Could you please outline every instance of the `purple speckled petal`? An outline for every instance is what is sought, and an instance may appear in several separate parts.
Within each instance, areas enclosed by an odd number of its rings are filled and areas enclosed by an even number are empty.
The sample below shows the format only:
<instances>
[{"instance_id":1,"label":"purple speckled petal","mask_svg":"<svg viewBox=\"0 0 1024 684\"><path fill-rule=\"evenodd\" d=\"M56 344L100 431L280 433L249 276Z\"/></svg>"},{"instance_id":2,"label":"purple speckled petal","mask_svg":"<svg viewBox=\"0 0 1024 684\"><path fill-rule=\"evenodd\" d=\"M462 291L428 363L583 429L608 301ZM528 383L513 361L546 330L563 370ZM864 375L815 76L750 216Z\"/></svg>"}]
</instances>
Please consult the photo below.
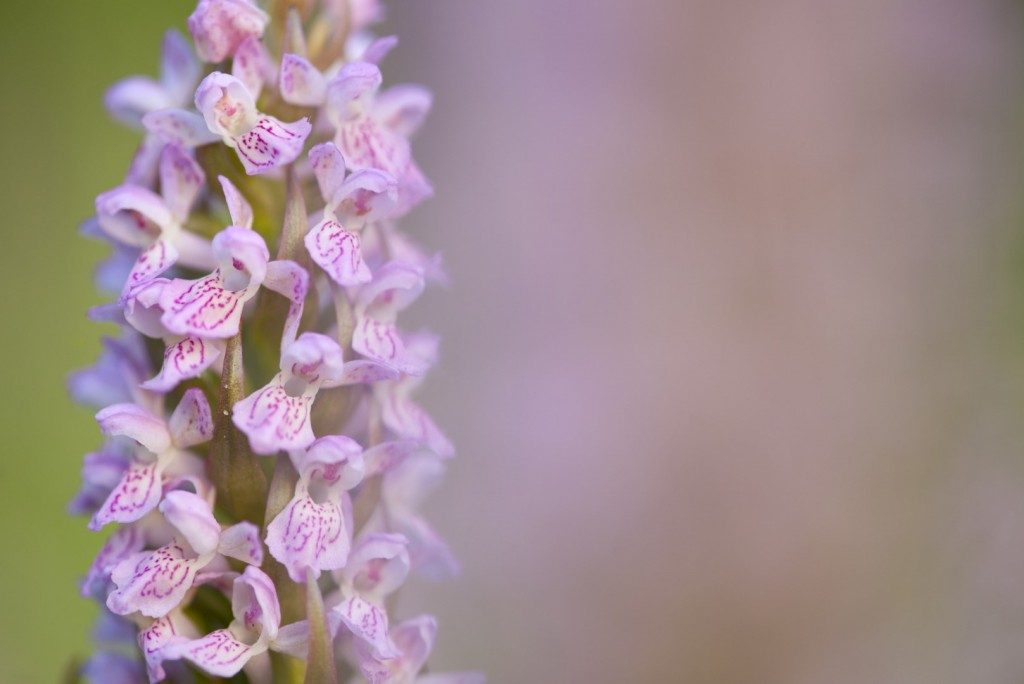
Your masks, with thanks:
<instances>
[{"instance_id":1,"label":"purple speckled petal","mask_svg":"<svg viewBox=\"0 0 1024 684\"><path fill-rule=\"evenodd\" d=\"M280 450L302 449L310 445L315 439L310 422L310 411L313 401L313 395L289 396L284 387L282 374L278 374L269 384L234 405L232 418L236 426L248 436L253 451L259 454L270 455Z\"/></svg>"},{"instance_id":2,"label":"purple speckled petal","mask_svg":"<svg viewBox=\"0 0 1024 684\"><path fill-rule=\"evenodd\" d=\"M169 392L183 380L196 377L216 362L223 352L223 344L217 340L207 340L194 336L189 336L167 347L164 354L164 363L158 375L142 384L141 387L148 390L161 393Z\"/></svg>"},{"instance_id":3,"label":"purple speckled petal","mask_svg":"<svg viewBox=\"0 0 1024 684\"><path fill-rule=\"evenodd\" d=\"M299 324L302 318L305 299L309 288L309 276L305 268L295 262L288 260L276 260L268 264L263 286L288 298L290 302L290 307L283 327L282 340L282 349L293 343L296 339Z\"/></svg>"},{"instance_id":4,"label":"purple speckled petal","mask_svg":"<svg viewBox=\"0 0 1024 684\"><path fill-rule=\"evenodd\" d=\"M258 527L251 523L243 521L224 530L220 537L218 551L222 555L237 559L252 565L258 566L262 564L263 556L263 548L259 538L260 532Z\"/></svg>"},{"instance_id":5,"label":"purple speckled petal","mask_svg":"<svg viewBox=\"0 0 1024 684\"><path fill-rule=\"evenodd\" d=\"M160 77L161 83L172 106L180 107L188 104L193 94L201 73L201 67L197 60L189 42L180 32L174 29L170 29L165 33L162 45Z\"/></svg>"},{"instance_id":6,"label":"purple speckled petal","mask_svg":"<svg viewBox=\"0 0 1024 684\"><path fill-rule=\"evenodd\" d=\"M399 588L407 578L410 568L410 559L407 548L408 540L402 534L384 533L366 534L353 549L343 573L346 581L356 593L368 600L379 602Z\"/></svg>"},{"instance_id":7,"label":"purple speckled petal","mask_svg":"<svg viewBox=\"0 0 1024 684\"><path fill-rule=\"evenodd\" d=\"M195 147L215 142L221 139L209 130L203 118L194 112L176 108L152 111L143 116L142 122L147 131L165 142L176 142L187 147Z\"/></svg>"},{"instance_id":8,"label":"purple speckled petal","mask_svg":"<svg viewBox=\"0 0 1024 684\"><path fill-rule=\"evenodd\" d=\"M304 241L311 258L336 283L342 286L358 285L369 282L373 276L362 258L361 241L359 235L349 232L337 221L325 218L306 234Z\"/></svg>"},{"instance_id":9,"label":"purple speckled petal","mask_svg":"<svg viewBox=\"0 0 1024 684\"><path fill-rule=\"evenodd\" d=\"M93 562L83 582L81 589L81 594L85 599L98 593L106 594L107 585L113 568L126 559L142 551L145 543L143 532L136 526L126 526L119 529L108 538Z\"/></svg>"},{"instance_id":10,"label":"purple speckled petal","mask_svg":"<svg viewBox=\"0 0 1024 684\"><path fill-rule=\"evenodd\" d=\"M199 561L186 557L184 547L175 541L154 551L136 554L122 561L113 568L111 578L117 588L107 597L107 607L117 615L127 615L137 611L149 617L163 617L179 604L193 584Z\"/></svg>"},{"instance_id":11,"label":"purple speckled petal","mask_svg":"<svg viewBox=\"0 0 1024 684\"><path fill-rule=\"evenodd\" d=\"M283 56L279 76L279 86L282 98L288 103L305 106L319 106L324 102L326 91L326 80L319 70L307 60L299 55L288 53Z\"/></svg>"},{"instance_id":12,"label":"purple speckled petal","mask_svg":"<svg viewBox=\"0 0 1024 684\"><path fill-rule=\"evenodd\" d=\"M262 115L257 120L254 126L245 133L232 137L232 141L247 174L252 175L264 173L292 162L301 154L305 141L312 129L309 120L304 118L288 124L268 115Z\"/></svg>"},{"instance_id":13,"label":"purple speckled petal","mask_svg":"<svg viewBox=\"0 0 1024 684\"><path fill-rule=\"evenodd\" d=\"M254 98L258 98L264 84L272 72L270 58L259 37L255 36L248 36L239 46L232 61L232 75L241 81Z\"/></svg>"},{"instance_id":14,"label":"purple speckled petal","mask_svg":"<svg viewBox=\"0 0 1024 684\"><path fill-rule=\"evenodd\" d=\"M167 207L178 224L185 223L194 202L205 182L205 175L201 167L179 143L171 143L164 147L160 157L159 168L161 191Z\"/></svg>"},{"instance_id":15,"label":"purple speckled petal","mask_svg":"<svg viewBox=\"0 0 1024 684\"><path fill-rule=\"evenodd\" d=\"M199 57L207 62L217 63L232 56L245 39L251 36L261 37L270 18L267 14L247 0L200 0L196 9L188 19L188 26L194 40Z\"/></svg>"},{"instance_id":16,"label":"purple speckled petal","mask_svg":"<svg viewBox=\"0 0 1024 684\"><path fill-rule=\"evenodd\" d=\"M314 475L321 480L333 491L342 491L352 489L362 481L365 469L362 447L354 440L344 435L329 435L318 439L302 454L293 454L293 461L302 475L307 481Z\"/></svg>"},{"instance_id":17,"label":"purple speckled petal","mask_svg":"<svg viewBox=\"0 0 1024 684\"><path fill-rule=\"evenodd\" d=\"M173 265L178 259L179 254L171 242L163 239L159 239L141 253L128 274L121 294L123 299L128 298L133 291L158 277ZM145 334L149 334L144 330L139 330Z\"/></svg>"},{"instance_id":18,"label":"purple speckled petal","mask_svg":"<svg viewBox=\"0 0 1024 684\"><path fill-rule=\"evenodd\" d=\"M192 388L186 391L168 422L169 428L173 443L178 448L187 448L207 441L213 437L213 423L210 406L204 392L197 388Z\"/></svg>"},{"instance_id":19,"label":"purple speckled petal","mask_svg":"<svg viewBox=\"0 0 1024 684\"><path fill-rule=\"evenodd\" d=\"M125 245L142 248L148 247L160 238L166 228L172 225L173 218L163 199L151 191L137 186L124 185L103 193L96 198L95 205L99 224L105 233L115 240Z\"/></svg>"},{"instance_id":20,"label":"purple speckled petal","mask_svg":"<svg viewBox=\"0 0 1024 684\"><path fill-rule=\"evenodd\" d=\"M212 274L196 281L174 280L165 287L160 301L164 311L161 321L168 330L181 335L218 338L228 338L238 333L244 303L255 295L255 289L249 288L238 290L226 289L219 269Z\"/></svg>"},{"instance_id":21,"label":"purple speckled petal","mask_svg":"<svg viewBox=\"0 0 1024 684\"><path fill-rule=\"evenodd\" d=\"M227 629L221 629L195 640L170 645L165 648L164 657L168 659L182 658L191 662L205 672L216 677L231 677L238 673L252 657L267 650L267 646L260 642L250 645L238 639Z\"/></svg>"},{"instance_id":22,"label":"purple speckled petal","mask_svg":"<svg viewBox=\"0 0 1024 684\"><path fill-rule=\"evenodd\" d=\"M335 570L344 566L350 549L349 527L344 519L340 498L328 498L320 503L315 502L309 494L304 484L300 482L294 498L268 526L266 540L270 554L286 567L292 580L298 583L306 583L306 568L312 569L314 577L319 577L321 571Z\"/></svg>"},{"instance_id":23,"label":"purple speckled petal","mask_svg":"<svg viewBox=\"0 0 1024 684\"><path fill-rule=\"evenodd\" d=\"M353 634L365 641L376 658L386 660L399 658L402 654L388 634L388 620L386 610L358 596L354 595L345 600L333 609L341 618L343 622Z\"/></svg>"},{"instance_id":24,"label":"purple speckled petal","mask_svg":"<svg viewBox=\"0 0 1024 684\"><path fill-rule=\"evenodd\" d=\"M407 139L371 117L363 117L351 122L344 122L339 125L335 141L345 158L348 168L353 171L368 168L374 168L382 170L398 178L408 166L411 158L411 149Z\"/></svg>"},{"instance_id":25,"label":"purple speckled petal","mask_svg":"<svg viewBox=\"0 0 1024 684\"><path fill-rule=\"evenodd\" d=\"M165 90L161 85L150 78L141 76L131 76L117 82L107 90L104 96L104 106L114 119L129 126L141 129L143 116L149 112L174 106L174 102L170 100Z\"/></svg>"},{"instance_id":26,"label":"purple speckled petal","mask_svg":"<svg viewBox=\"0 0 1024 684\"><path fill-rule=\"evenodd\" d=\"M178 612L158 618L146 628L139 631L137 639L145 661L150 682L157 682L167 677L162 664L165 659L165 650L168 645L183 638L179 633L174 617L180 620L184 619Z\"/></svg>"},{"instance_id":27,"label":"purple speckled petal","mask_svg":"<svg viewBox=\"0 0 1024 684\"><path fill-rule=\"evenodd\" d=\"M253 221L253 211L251 205L241 193L229 179L223 176L217 176L222 187L233 226L251 229Z\"/></svg>"},{"instance_id":28,"label":"purple speckled petal","mask_svg":"<svg viewBox=\"0 0 1024 684\"><path fill-rule=\"evenodd\" d=\"M132 404L118 404L105 408L96 414L96 419L103 434L109 436L125 436L138 442L153 454L161 454L171 446L171 439L164 421L156 417L143 407Z\"/></svg>"},{"instance_id":29,"label":"purple speckled petal","mask_svg":"<svg viewBox=\"0 0 1024 684\"><path fill-rule=\"evenodd\" d=\"M168 523L176 527L197 555L202 556L213 553L217 549L222 529L214 517L209 501L196 494L182 490L176 490L167 493L159 507Z\"/></svg>"},{"instance_id":30,"label":"purple speckled petal","mask_svg":"<svg viewBox=\"0 0 1024 684\"><path fill-rule=\"evenodd\" d=\"M113 488L120 482L131 461L125 444L116 442L108 442L104 449L98 452L87 454L84 458L81 472L82 484L78 492L68 506L68 512L74 515L91 514L95 513L108 497Z\"/></svg>"},{"instance_id":31,"label":"purple speckled petal","mask_svg":"<svg viewBox=\"0 0 1024 684\"><path fill-rule=\"evenodd\" d=\"M133 461L123 475L121 480L113 489L110 494L92 518L88 526L91 530L98 530L110 522L130 523L139 519L158 505L162 496L162 473L166 463L158 460L153 462Z\"/></svg>"}]
</instances>

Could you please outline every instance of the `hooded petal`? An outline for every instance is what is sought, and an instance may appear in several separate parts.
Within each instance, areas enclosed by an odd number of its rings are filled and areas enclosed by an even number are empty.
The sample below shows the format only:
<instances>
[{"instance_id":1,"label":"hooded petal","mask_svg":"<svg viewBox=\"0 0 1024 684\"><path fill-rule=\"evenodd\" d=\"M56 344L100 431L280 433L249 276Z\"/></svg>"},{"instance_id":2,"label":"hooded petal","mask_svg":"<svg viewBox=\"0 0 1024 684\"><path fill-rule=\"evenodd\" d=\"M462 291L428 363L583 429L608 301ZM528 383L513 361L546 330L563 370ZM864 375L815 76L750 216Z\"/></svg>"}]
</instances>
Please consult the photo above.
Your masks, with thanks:
<instances>
[{"instance_id":1,"label":"hooded petal","mask_svg":"<svg viewBox=\"0 0 1024 684\"><path fill-rule=\"evenodd\" d=\"M310 151L308 155L322 196L326 202L330 203L331 199L345 180L346 168L345 161L340 151L334 143L330 142L316 145Z\"/></svg>"},{"instance_id":2,"label":"hooded petal","mask_svg":"<svg viewBox=\"0 0 1024 684\"><path fill-rule=\"evenodd\" d=\"M137 186L123 185L97 196L95 204L99 224L105 233L122 244L142 248L148 247L158 240L173 221L171 213L162 198L151 191Z\"/></svg>"},{"instance_id":3,"label":"hooded petal","mask_svg":"<svg viewBox=\"0 0 1024 684\"><path fill-rule=\"evenodd\" d=\"M200 0L199 4L188 20L189 29L195 42L197 51L202 60L216 64L233 55L245 39L251 36L261 37L270 18L267 14L246 0Z\"/></svg>"},{"instance_id":4,"label":"hooded petal","mask_svg":"<svg viewBox=\"0 0 1024 684\"><path fill-rule=\"evenodd\" d=\"M268 115L261 115L249 131L231 139L247 174L252 175L263 173L292 162L301 154L305 141L312 129L309 120L304 118L288 124Z\"/></svg>"},{"instance_id":5,"label":"hooded petal","mask_svg":"<svg viewBox=\"0 0 1024 684\"><path fill-rule=\"evenodd\" d=\"M399 192L397 180L387 172L371 168L355 171L338 187L330 198L330 203L336 216L351 228L360 228L366 224L390 217L398 203Z\"/></svg>"},{"instance_id":6,"label":"hooded petal","mask_svg":"<svg viewBox=\"0 0 1024 684\"><path fill-rule=\"evenodd\" d=\"M357 359L345 363L343 376L338 384L342 385L375 383L381 381L397 379L400 375L400 371L388 365L371 360L363 359Z\"/></svg>"},{"instance_id":7,"label":"hooded petal","mask_svg":"<svg viewBox=\"0 0 1024 684\"><path fill-rule=\"evenodd\" d=\"M344 360L343 351L335 340L323 334L311 332L305 332L294 342L284 348L281 360L281 368L289 382L298 386L300 382L310 386L309 390L314 392L321 386L335 386L343 376L344 368Z\"/></svg>"},{"instance_id":8,"label":"hooded petal","mask_svg":"<svg viewBox=\"0 0 1024 684\"><path fill-rule=\"evenodd\" d=\"M215 552L219 544L222 529L214 517L209 502L200 496L187 491L177 490L166 493L160 509L168 523L177 529L195 552L201 557Z\"/></svg>"},{"instance_id":9,"label":"hooded petal","mask_svg":"<svg viewBox=\"0 0 1024 684\"><path fill-rule=\"evenodd\" d=\"M432 94L426 89L417 85L397 85L389 88L378 95L374 103L374 115L388 127L405 137L409 137L415 133L425 119L432 105Z\"/></svg>"},{"instance_id":10,"label":"hooded petal","mask_svg":"<svg viewBox=\"0 0 1024 684\"><path fill-rule=\"evenodd\" d=\"M164 362L159 374L141 385L145 389L162 393L169 392L183 380L198 376L215 362L222 353L221 343L216 340L207 340L194 336L189 336L167 347L164 354Z\"/></svg>"},{"instance_id":11,"label":"hooded petal","mask_svg":"<svg viewBox=\"0 0 1024 684\"><path fill-rule=\"evenodd\" d=\"M143 407L132 404L117 404L104 409L97 413L96 419L104 436L123 436L135 440L152 453L159 454L167 450L171 444L171 439L164 421L156 417Z\"/></svg>"},{"instance_id":12,"label":"hooded petal","mask_svg":"<svg viewBox=\"0 0 1024 684\"><path fill-rule=\"evenodd\" d=\"M401 586L409 574L410 560L407 549L408 541L402 534L375 533L364 536L354 548L343 573L346 581L354 592L366 599L378 603Z\"/></svg>"},{"instance_id":13,"label":"hooded petal","mask_svg":"<svg viewBox=\"0 0 1024 684\"><path fill-rule=\"evenodd\" d=\"M203 116L210 131L224 138L231 138L243 134L256 124L258 116L254 94L250 92L243 82L234 76L216 71L205 77L196 90L195 99L195 106Z\"/></svg>"},{"instance_id":14,"label":"hooded petal","mask_svg":"<svg viewBox=\"0 0 1024 684\"><path fill-rule=\"evenodd\" d=\"M259 634L260 640L272 641L278 635L281 619L281 610L274 583L269 576L257 567L248 566L240 577L235 579L232 594L232 611L235 618L245 629Z\"/></svg>"},{"instance_id":15,"label":"hooded petal","mask_svg":"<svg viewBox=\"0 0 1024 684\"><path fill-rule=\"evenodd\" d=\"M362 481L365 469L362 448L355 440L343 435L330 435L317 439L304 453L292 456L296 466L306 479L315 474L326 482L328 486L339 491L352 489Z\"/></svg>"},{"instance_id":16,"label":"hooded petal","mask_svg":"<svg viewBox=\"0 0 1024 684\"><path fill-rule=\"evenodd\" d=\"M378 394L380 400L382 421L387 428L400 437L418 440L426 445L442 458L448 458L455 455L454 445L426 412L417 404L409 400L405 393L397 386L404 381L381 385Z\"/></svg>"},{"instance_id":17,"label":"hooded petal","mask_svg":"<svg viewBox=\"0 0 1024 684\"><path fill-rule=\"evenodd\" d=\"M233 410L233 423L248 436L253 451L259 454L269 455L281 450L303 449L315 440L310 421L310 411L313 400L313 395L290 396L284 387L282 375L278 374L269 384L234 405Z\"/></svg>"},{"instance_id":18,"label":"hooded petal","mask_svg":"<svg viewBox=\"0 0 1024 684\"><path fill-rule=\"evenodd\" d=\"M330 117L337 123L350 122L362 117L382 82L382 76L379 68L374 64L363 61L356 61L345 65L327 85L327 99ZM348 154L343 144L339 146L348 160Z\"/></svg>"},{"instance_id":19,"label":"hooded petal","mask_svg":"<svg viewBox=\"0 0 1024 684\"><path fill-rule=\"evenodd\" d=\"M107 539L92 564L81 588L81 595L85 598L98 594L105 595L113 568L126 559L138 553L143 549L145 542L143 532L136 526L126 526L119 529Z\"/></svg>"},{"instance_id":20,"label":"hooded petal","mask_svg":"<svg viewBox=\"0 0 1024 684\"><path fill-rule=\"evenodd\" d=\"M165 679L166 675L162 664L165 658L165 646L185 637L180 634L178 623L182 622L186 619L178 612L174 612L168 615L156 619L147 627L139 631L137 639L145 661L148 675L152 683Z\"/></svg>"},{"instance_id":21,"label":"hooded petal","mask_svg":"<svg viewBox=\"0 0 1024 684\"><path fill-rule=\"evenodd\" d=\"M304 106L318 106L324 102L326 91L326 80L319 70L307 60L299 55L288 53L283 56L279 76L279 86L282 98L288 103Z\"/></svg>"},{"instance_id":22,"label":"hooded petal","mask_svg":"<svg viewBox=\"0 0 1024 684\"><path fill-rule=\"evenodd\" d=\"M168 426L174 445L179 448L187 448L207 441L213 437L213 423L210 406L204 393L199 388L192 388L186 391L168 422Z\"/></svg>"}]
</instances>

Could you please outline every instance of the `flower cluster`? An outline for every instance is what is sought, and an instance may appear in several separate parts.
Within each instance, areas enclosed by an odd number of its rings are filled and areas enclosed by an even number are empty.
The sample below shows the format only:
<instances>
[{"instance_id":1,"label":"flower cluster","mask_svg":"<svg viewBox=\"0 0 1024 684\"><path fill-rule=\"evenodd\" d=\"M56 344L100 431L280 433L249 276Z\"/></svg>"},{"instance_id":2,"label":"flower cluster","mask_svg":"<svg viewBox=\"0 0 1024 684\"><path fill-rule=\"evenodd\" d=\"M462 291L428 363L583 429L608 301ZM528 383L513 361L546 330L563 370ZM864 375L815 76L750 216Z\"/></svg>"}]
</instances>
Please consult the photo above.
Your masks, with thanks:
<instances>
[{"instance_id":1,"label":"flower cluster","mask_svg":"<svg viewBox=\"0 0 1024 684\"><path fill-rule=\"evenodd\" d=\"M100 647L80 671L90 682L201 681L238 676L252 682L479 683L480 674L424 674L438 626L429 615L394 624L395 595L410 574L447 575L458 569L448 547L418 511L455 452L451 442L411 395L437 358L437 337L400 328L399 316L433 280L444 279L438 259L398 230L396 222L433 191L411 155L410 139L432 104L428 91L408 84L383 90L379 64L398 41L369 33L382 12L374 0L309 0L263 9L249 0L201 0L187 22L193 43L172 29L163 42L160 78L128 77L109 89L104 103L115 118L144 134L123 184L99 195L84 233L111 245L113 253L96 271L96 283L115 300L90 311L92 318L120 326L95 365L72 375L69 387L75 400L94 409L104 445L84 458L81 489L69 506L96 530L114 527L82 583L81 592L102 606L96 634Z\"/></svg>"}]
</instances>

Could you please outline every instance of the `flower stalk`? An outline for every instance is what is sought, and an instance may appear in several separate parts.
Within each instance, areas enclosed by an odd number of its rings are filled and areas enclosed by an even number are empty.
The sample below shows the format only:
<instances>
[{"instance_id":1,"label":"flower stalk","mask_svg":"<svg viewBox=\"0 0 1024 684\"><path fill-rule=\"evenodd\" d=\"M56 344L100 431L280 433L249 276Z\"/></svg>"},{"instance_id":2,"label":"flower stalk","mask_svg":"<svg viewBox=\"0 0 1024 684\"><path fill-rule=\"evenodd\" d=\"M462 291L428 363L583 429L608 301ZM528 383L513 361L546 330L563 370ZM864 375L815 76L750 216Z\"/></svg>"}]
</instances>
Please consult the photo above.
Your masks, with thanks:
<instances>
[{"instance_id":1,"label":"flower stalk","mask_svg":"<svg viewBox=\"0 0 1024 684\"><path fill-rule=\"evenodd\" d=\"M400 318L429 283L443 278L439 259L400 230L397 222L434 191L412 157L410 140L430 107L430 93L415 85L382 89L380 64L398 41L371 33L382 12L375 0L270 1L264 9L251 0L200 0L188 21L192 41L172 30L163 41L160 78L129 77L110 88L104 102L116 119L139 130L142 138L122 185L101 194L82 232L111 245L112 255L97 271L97 285L113 298L89 315L121 326L96 363L69 379L73 398L97 412L103 445L84 459L82 488L68 508L90 517L90 529L115 527L81 584L82 594L100 605L97 651L68 677L69 682L334 682L467 684L483 682L478 673L425 674L438 625L429 615L396 622L397 595L409 575L438 576L458 571L448 547L417 510L455 453L451 442L410 395L437 359L437 336L403 329Z\"/></svg>"}]
</instances>

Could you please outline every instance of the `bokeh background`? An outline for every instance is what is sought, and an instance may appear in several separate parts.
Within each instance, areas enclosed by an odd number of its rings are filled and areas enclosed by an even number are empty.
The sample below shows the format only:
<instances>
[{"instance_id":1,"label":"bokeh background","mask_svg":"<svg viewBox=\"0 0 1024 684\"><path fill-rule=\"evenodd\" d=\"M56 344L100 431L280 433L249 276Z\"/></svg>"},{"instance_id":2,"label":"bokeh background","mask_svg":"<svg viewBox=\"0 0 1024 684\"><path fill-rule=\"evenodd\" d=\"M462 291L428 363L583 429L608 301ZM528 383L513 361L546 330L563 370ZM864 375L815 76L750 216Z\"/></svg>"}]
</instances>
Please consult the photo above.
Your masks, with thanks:
<instances>
[{"instance_id":1,"label":"bokeh background","mask_svg":"<svg viewBox=\"0 0 1024 684\"><path fill-rule=\"evenodd\" d=\"M460 581L416 585L403 596L402 613L436 612L442 625L434 669L485 669L493 684L649 681L703 684L1007 684L1024 680L1024 83L1023 7L1009 0L747 0L537 0L490 2L392 0L388 25L403 41L384 67L388 82L422 81L436 92L436 107L414 149L439 192L405 224L422 240L443 250L455 284L429 295L412 317L444 334L442 371L432 377L425 401L461 449L429 511L465 564ZM129 73L155 73L160 36L167 25L183 28L193 0L74 2L0 4L2 106L0 297L4 358L0 400L0 682L54 682L70 657L87 653L92 607L75 590L101 539L62 511L77 486L81 455L100 443L92 417L65 398L64 378L98 354L100 329L83 315L96 302L89 271L105 250L75 234L97 193L119 184L136 139L106 118L99 101L106 86Z\"/></svg>"}]
</instances>

